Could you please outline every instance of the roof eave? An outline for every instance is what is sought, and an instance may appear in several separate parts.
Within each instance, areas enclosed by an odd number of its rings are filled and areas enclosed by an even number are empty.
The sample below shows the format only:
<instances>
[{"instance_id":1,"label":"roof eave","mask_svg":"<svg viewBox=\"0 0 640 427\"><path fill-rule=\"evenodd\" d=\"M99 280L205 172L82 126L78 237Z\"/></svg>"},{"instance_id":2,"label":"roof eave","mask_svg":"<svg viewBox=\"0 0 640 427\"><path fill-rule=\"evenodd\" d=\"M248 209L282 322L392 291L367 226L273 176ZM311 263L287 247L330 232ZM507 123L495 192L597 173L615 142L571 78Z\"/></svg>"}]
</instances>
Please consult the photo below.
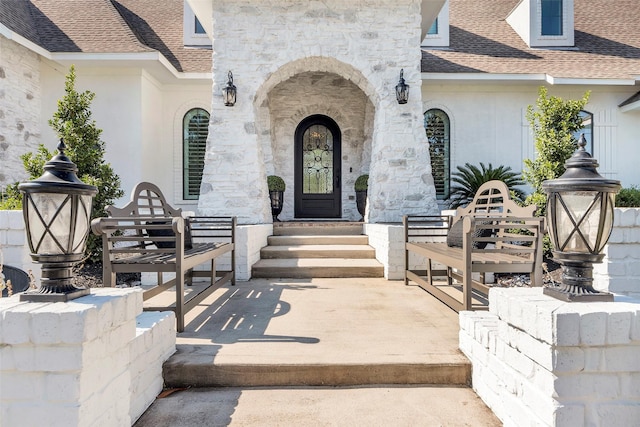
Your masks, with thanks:
<instances>
[{"instance_id":1,"label":"roof eave","mask_svg":"<svg viewBox=\"0 0 640 427\"><path fill-rule=\"evenodd\" d=\"M213 78L211 73L191 72L179 72L160 52L154 51L149 52L129 53L87 53L83 52L77 53L73 53L63 52L50 54L50 59L56 62L67 65L73 64L96 65L103 67L118 67L129 68L136 65L149 71L158 80L164 82L169 82L174 79L185 81L194 81L204 80L209 81Z\"/></svg>"},{"instance_id":2,"label":"roof eave","mask_svg":"<svg viewBox=\"0 0 640 427\"><path fill-rule=\"evenodd\" d=\"M515 73L436 73L424 72L420 74L424 81L451 81L460 82L464 81L472 83L491 82L543 82L552 85L580 85L603 86L631 86L636 84L637 80L632 78L626 79L610 79L588 78L560 78L544 73L521 74Z\"/></svg>"},{"instance_id":3,"label":"roof eave","mask_svg":"<svg viewBox=\"0 0 640 427\"><path fill-rule=\"evenodd\" d=\"M37 44L29 40L15 32L11 30L1 23L0 24L0 34L6 38L15 42L32 51L37 54L42 56L46 58L50 58L50 52L43 48Z\"/></svg>"},{"instance_id":4,"label":"roof eave","mask_svg":"<svg viewBox=\"0 0 640 427\"><path fill-rule=\"evenodd\" d=\"M640 111L640 100L638 100L638 101L624 105L625 106L620 107L620 111L624 113L634 111Z\"/></svg>"}]
</instances>

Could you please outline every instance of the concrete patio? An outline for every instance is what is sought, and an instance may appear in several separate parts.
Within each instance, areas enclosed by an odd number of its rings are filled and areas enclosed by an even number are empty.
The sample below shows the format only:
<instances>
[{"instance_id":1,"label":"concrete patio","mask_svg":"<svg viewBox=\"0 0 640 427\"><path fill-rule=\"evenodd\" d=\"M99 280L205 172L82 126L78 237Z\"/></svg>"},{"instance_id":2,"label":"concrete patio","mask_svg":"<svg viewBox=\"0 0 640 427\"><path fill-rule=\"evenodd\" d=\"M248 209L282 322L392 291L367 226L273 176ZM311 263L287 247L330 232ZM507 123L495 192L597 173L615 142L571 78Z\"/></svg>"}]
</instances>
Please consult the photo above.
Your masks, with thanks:
<instances>
[{"instance_id":1,"label":"concrete patio","mask_svg":"<svg viewBox=\"0 0 640 427\"><path fill-rule=\"evenodd\" d=\"M221 288L187 315L186 330L177 337L177 352L165 363L164 376L167 389L177 391L157 400L137 422L136 426L257 425L454 425L495 426L501 423L468 386L471 376L471 364L458 349L458 315L422 290L399 281L351 278L347 279L256 279Z\"/></svg>"}]
</instances>

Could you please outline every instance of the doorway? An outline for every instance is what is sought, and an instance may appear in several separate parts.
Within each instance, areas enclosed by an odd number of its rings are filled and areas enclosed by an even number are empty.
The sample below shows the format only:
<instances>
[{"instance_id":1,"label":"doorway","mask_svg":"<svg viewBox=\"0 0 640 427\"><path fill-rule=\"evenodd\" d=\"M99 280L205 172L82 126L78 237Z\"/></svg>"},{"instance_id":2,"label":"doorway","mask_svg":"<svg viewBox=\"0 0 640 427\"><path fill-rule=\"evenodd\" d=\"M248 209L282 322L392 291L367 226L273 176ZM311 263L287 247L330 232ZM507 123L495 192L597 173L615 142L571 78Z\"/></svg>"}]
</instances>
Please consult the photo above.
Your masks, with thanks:
<instances>
[{"instance_id":1,"label":"doorway","mask_svg":"<svg viewBox=\"0 0 640 427\"><path fill-rule=\"evenodd\" d=\"M295 136L295 157L294 164L295 186L294 209L296 218L341 218L341 132L335 121L325 115L313 115L302 120L296 129Z\"/></svg>"}]
</instances>

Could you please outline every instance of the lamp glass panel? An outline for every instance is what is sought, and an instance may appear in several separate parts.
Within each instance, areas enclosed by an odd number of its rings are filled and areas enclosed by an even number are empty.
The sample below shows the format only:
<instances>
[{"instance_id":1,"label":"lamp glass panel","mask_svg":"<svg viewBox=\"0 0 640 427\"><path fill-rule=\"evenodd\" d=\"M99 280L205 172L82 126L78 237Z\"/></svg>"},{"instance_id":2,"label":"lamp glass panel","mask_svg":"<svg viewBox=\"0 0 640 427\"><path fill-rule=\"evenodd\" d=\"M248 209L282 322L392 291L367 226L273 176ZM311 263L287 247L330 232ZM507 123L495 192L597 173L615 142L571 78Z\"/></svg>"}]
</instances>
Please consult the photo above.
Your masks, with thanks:
<instances>
[{"instance_id":1,"label":"lamp glass panel","mask_svg":"<svg viewBox=\"0 0 640 427\"><path fill-rule=\"evenodd\" d=\"M397 100L400 102L406 102L408 99L408 87L404 85L397 85L396 88L396 92Z\"/></svg>"},{"instance_id":2,"label":"lamp glass panel","mask_svg":"<svg viewBox=\"0 0 640 427\"><path fill-rule=\"evenodd\" d=\"M597 201L598 191L583 191L581 192L561 192L560 196L564 202L564 206L558 204L556 212L558 242L561 246L560 250L568 252L591 253L597 252L595 246L597 241L599 221L601 212L600 205Z\"/></svg>"},{"instance_id":3,"label":"lamp glass panel","mask_svg":"<svg viewBox=\"0 0 640 427\"><path fill-rule=\"evenodd\" d=\"M614 213L615 199L615 193L605 193L604 197L606 198L606 206L604 210L603 229L602 233L603 237L599 243L600 246L597 248L598 252L602 251L607 242L611 232L613 224Z\"/></svg>"},{"instance_id":4,"label":"lamp glass panel","mask_svg":"<svg viewBox=\"0 0 640 427\"><path fill-rule=\"evenodd\" d=\"M85 249L86 237L89 232L90 224L90 219L92 203L92 196L88 195L84 195L82 196L78 196L78 206L77 221L73 243L73 253L82 253Z\"/></svg>"},{"instance_id":5,"label":"lamp glass panel","mask_svg":"<svg viewBox=\"0 0 640 427\"><path fill-rule=\"evenodd\" d=\"M223 94L223 98L226 105L231 105L235 104L236 100L236 92L233 88L229 87L226 87L222 89Z\"/></svg>"},{"instance_id":6,"label":"lamp glass panel","mask_svg":"<svg viewBox=\"0 0 640 427\"><path fill-rule=\"evenodd\" d=\"M65 254L71 237L69 231L69 226L72 216L72 205L70 202L70 198L67 194L51 193L31 193L28 207L29 223L33 250L38 254L42 255L49 254Z\"/></svg>"}]
</instances>

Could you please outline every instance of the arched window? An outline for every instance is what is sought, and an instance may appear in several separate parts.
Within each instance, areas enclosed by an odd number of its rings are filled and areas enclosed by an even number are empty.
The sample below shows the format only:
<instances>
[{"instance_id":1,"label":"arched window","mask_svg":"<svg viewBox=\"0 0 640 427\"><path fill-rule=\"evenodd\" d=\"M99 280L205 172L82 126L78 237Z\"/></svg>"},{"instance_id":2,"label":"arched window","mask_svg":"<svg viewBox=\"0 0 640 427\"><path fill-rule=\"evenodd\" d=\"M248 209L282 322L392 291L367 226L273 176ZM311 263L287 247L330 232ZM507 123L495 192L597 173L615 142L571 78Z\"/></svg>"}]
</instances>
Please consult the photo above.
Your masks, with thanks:
<instances>
[{"instance_id":1,"label":"arched window","mask_svg":"<svg viewBox=\"0 0 640 427\"><path fill-rule=\"evenodd\" d=\"M183 120L183 198L187 200L199 199L200 187L203 171L209 120L210 115L205 109L195 108L186 113Z\"/></svg>"},{"instance_id":2,"label":"arched window","mask_svg":"<svg viewBox=\"0 0 640 427\"><path fill-rule=\"evenodd\" d=\"M443 111L439 109L430 109L424 115L424 124L428 141L430 145L430 151L431 163L437 198L442 200L447 199L449 195L450 179L450 121L448 115Z\"/></svg>"},{"instance_id":3,"label":"arched window","mask_svg":"<svg viewBox=\"0 0 640 427\"><path fill-rule=\"evenodd\" d=\"M581 110L579 115L582 120L582 129L575 132L573 136L577 141L582 133L584 135L587 142L585 149L589 153L594 156L593 149L593 114L587 111Z\"/></svg>"}]
</instances>

